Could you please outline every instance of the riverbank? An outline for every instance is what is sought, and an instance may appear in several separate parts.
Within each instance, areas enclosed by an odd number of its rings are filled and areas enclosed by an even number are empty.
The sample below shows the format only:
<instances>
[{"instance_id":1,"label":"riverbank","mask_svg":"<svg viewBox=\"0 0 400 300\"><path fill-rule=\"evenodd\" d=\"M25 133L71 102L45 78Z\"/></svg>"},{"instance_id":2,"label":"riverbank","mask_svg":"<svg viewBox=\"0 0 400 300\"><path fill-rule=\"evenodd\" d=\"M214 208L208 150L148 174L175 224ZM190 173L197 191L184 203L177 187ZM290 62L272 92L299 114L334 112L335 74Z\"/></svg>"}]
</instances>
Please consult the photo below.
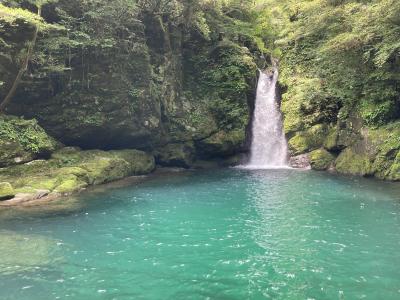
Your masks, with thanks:
<instances>
[{"instance_id":1,"label":"riverbank","mask_svg":"<svg viewBox=\"0 0 400 300\"><path fill-rule=\"evenodd\" d=\"M71 147L66 147L54 152L49 159L34 160L25 164L15 165L0 169L0 199L7 200L0 202L3 205L11 204L12 205L42 199L50 200L82 190L90 186L98 185L136 175L142 175L151 173L155 168L155 161L153 156L141 151L135 150L123 150L109 151L93 150L81 151L80 149Z\"/></svg>"},{"instance_id":2,"label":"riverbank","mask_svg":"<svg viewBox=\"0 0 400 300\"><path fill-rule=\"evenodd\" d=\"M0 169L0 207L9 207L22 206L29 207L42 205L61 198L73 197L83 192L108 189L136 184L150 177L164 176L176 172L226 167L230 166L239 158L235 157L225 160L196 161L191 168L167 167L156 165L154 156L139 150L114 150L110 151L92 150L81 150L75 147L65 147L53 153L49 159L34 160L25 164L15 165Z\"/></svg>"}]
</instances>

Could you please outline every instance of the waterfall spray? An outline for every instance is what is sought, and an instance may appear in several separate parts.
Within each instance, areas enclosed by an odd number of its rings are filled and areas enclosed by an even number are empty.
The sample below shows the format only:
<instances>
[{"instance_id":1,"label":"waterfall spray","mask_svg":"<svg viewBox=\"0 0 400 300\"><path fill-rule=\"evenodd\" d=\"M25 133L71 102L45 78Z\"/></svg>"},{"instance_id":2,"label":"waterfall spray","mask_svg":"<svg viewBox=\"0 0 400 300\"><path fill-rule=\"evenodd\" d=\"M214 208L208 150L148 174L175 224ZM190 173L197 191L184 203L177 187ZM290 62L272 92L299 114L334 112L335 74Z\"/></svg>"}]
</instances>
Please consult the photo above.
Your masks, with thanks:
<instances>
[{"instance_id":1,"label":"waterfall spray","mask_svg":"<svg viewBox=\"0 0 400 300\"><path fill-rule=\"evenodd\" d=\"M273 71L268 73L261 71L258 83L254 114L252 126L252 132L251 153L250 160L247 167L254 168L273 168L286 167L288 153L287 144L283 130L281 113L276 98L276 86L278 78L278 70L275 66Z\"/></svg>"}]
</instances>

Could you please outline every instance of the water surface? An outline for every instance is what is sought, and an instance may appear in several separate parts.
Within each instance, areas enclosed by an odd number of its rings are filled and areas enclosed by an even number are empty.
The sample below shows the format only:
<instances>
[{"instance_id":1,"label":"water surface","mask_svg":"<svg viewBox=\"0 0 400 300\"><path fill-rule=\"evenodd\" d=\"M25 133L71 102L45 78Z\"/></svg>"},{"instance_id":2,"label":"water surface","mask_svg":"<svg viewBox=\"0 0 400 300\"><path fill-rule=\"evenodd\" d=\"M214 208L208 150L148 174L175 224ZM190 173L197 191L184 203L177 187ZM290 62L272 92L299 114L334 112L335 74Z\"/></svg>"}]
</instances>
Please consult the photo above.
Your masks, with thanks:
<instances>
[{"instance_id":1,"label":"water surface","mask_svg":"<svg viewBox=\"0 0 400 300\"><path fill-rule=\"evenodd\" d=\"M199 172L187 172L155 176L139 184L84 194L80 197L26 210L0 210L0 299L233 299L400 299L400 184L349 177L341 177L310 171L282 170L244 170L228 169Z\"/></svg>"}]
</instances>

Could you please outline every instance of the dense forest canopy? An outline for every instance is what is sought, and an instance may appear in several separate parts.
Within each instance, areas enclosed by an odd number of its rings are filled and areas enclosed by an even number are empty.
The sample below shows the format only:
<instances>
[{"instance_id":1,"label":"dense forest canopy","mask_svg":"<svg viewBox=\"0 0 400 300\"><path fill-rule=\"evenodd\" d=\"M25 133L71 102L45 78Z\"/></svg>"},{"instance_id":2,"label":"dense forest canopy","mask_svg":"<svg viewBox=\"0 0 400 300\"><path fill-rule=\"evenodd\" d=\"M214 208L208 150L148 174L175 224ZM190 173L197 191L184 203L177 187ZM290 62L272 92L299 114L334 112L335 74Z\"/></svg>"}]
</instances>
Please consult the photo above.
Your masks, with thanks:
<instances>
[{"instance_id":1,"label":"dense forest canopy","mask_svg":"<svg viewBox=\"0 0 400 300\"><path fill-rule=\"evenodd\" d=\"M277 38L275 44L283 54L284 67L284 82L297 90L297 95L302 94L310 95L308 101L301 101L304 110L312 111L325 110L329 106L333 111L337 107L345 106L352 109L359 105L363 119L369 124L382 124L399 117L399 103L400 7L400 2L392 0L377 1L285 1L281 1L276 11Z\"/></svg>"},{"instance_id":2,"label":"dense forest canopy","mask_svg":"<svg viewBox=\"0 0 400 300\"><path fill-rule=\"evenodd\" d=\"M268 70L274 61L279 61L279 90L284 129L292 156L321 149L332 161L347 149L348 162L355 161L355 154L362 161L354 169L363 174L398 174L397 168L387 171L397 160L400 143L397 133L400 115L400 3L394 0L212 0L5 0L0 7L0 112L37 119L44 129L65 144L94 149L135 148L152 151L166 145L180 145L190 157L219 157L247 151L251 135L250 129L256 88L257 69ZM377 152L391 162L385 165L376 160ZM384 130L371 138L369 130ZM326 136L331 138L330 142L323 141Z\"/></svg>"},{"instance_id":3,"label":"dense forest canopy","mask_svg":"<svg viewBox=\"0 0 400 300\"><path fill-rule=\"evenodd\" d=\"M78 1L8 1L0 5L1 30L5 31L10 27L27 26L27 22L40 28L40 37L30 62L32 75L39 76L47 72L68 72L74 59L85 59L85 55L95 55L97 49L115 51L129 51L139 46L132 41L134 21L140 22L139 15L150 14L162 18L186 28L195 27L207 38L210 32L204 15L210 7L236 19L229 30L254 36L265 53L280 57L283 72L282 84L297 90L292 97L307 95L307 99L297 99L302 110L313 112L324 110L317 118L329 119L333 117L333 112L344 106L350 108L359 105L364 120L370 124L382 124L399 117L399 90L400 4L396 0L346 1L315 0L311 1L243 1L235 0L231 1L155 0L128 0L108 1L100 0ZM21 49L16 64L23 65L27 47ZM1 39L3 56L11 45ZM32 43L32 36L25 35L26 44ZM37 9L42 7L42 13L38 16ZM86 84L90 86L89 75Z\"/></svg>"}]
</instances>

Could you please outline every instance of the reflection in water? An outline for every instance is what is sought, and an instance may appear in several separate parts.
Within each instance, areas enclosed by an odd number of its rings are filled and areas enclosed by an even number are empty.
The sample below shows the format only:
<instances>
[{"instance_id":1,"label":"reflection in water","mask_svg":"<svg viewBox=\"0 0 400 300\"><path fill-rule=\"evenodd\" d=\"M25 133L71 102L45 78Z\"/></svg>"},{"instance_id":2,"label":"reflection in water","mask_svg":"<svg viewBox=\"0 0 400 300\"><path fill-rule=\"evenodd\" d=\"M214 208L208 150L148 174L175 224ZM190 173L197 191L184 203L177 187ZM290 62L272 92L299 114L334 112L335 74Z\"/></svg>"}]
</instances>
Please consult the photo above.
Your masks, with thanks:
<instances>
[{"instance_id":1,"label":"reflection in water","mask_svg":"<svg viewBox=\"0 0 400 300\"><path fill-rule=\"evenodd\" d=\"M400 258L398 254L400 239L400 185L377 181L334 176L310 171L284 170L244 170L230 169L201 172L186 172L153 177L138 185L121 187L113 190L84 194L79 197L40 207L3 210L0 216L0 298L24 300L50 299L227 299L375 299L396 300L400 298Z\"/></svg>"}]
</instances>

